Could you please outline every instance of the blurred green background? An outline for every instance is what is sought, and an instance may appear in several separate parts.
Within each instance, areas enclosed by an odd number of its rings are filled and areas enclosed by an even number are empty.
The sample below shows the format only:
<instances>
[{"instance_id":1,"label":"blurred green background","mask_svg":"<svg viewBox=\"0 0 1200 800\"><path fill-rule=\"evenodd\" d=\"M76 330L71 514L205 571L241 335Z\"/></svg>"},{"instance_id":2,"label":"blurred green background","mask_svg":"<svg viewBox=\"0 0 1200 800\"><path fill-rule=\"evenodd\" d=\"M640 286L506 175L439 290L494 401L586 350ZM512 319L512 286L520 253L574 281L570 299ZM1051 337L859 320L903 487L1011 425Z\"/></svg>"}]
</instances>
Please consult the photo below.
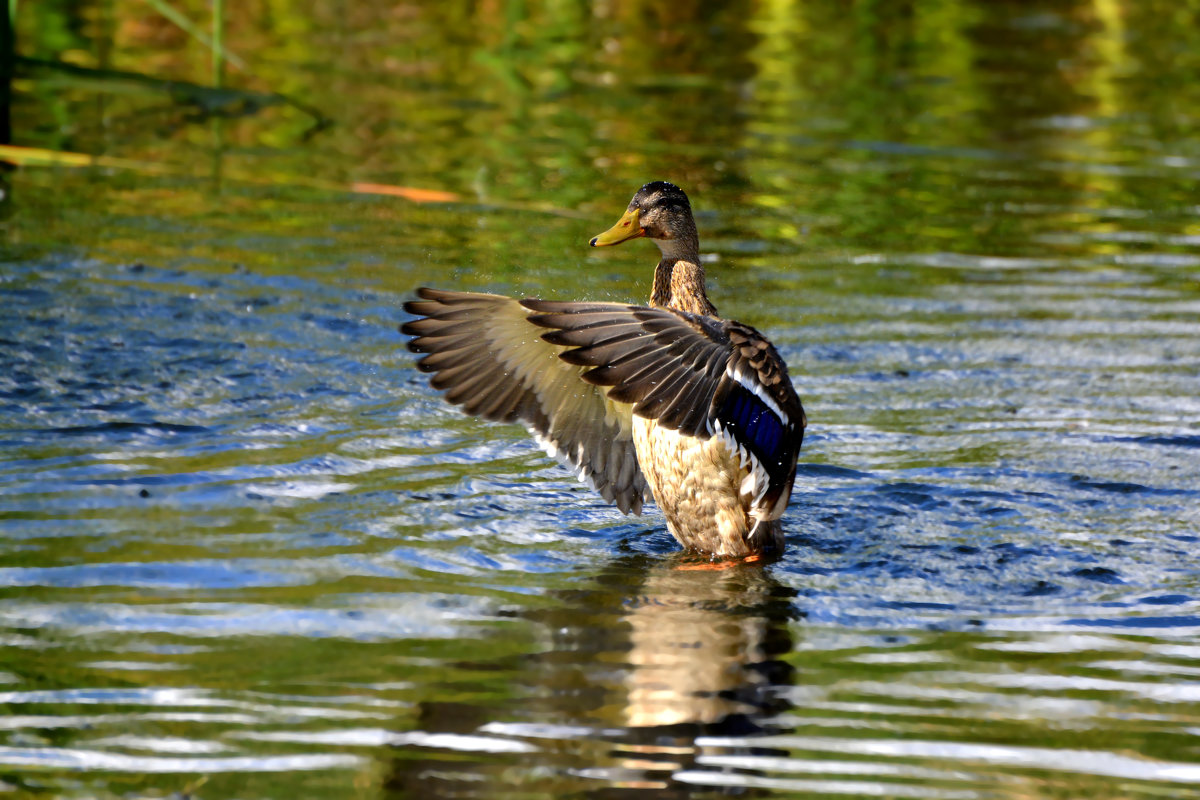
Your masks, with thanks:
<instances>
[{"instance_id":1,"label":"blurred green background","mask_svg":"<svg viewBox=\"0 0 1200 800\"><path fill-rule=\"evenodd\" d=\"M720 208L749 217L754 238L748 255L804 241L806 252L985 252L1009 256L1134 250L1139 242L1103 235L1118 225L1110 210L1149 208L1174 231L1194 206L1200 10L1196 2L654 2L239 3L225 9L224 44L245 68L226 65L225 91L205 91L212 80L213 50L144 2L44 0L19 5L15 28L19 60L13 95L14 144L138 161L145 170L101 170L81 186L79 175L38 175L24 192L18 179L5 244L15 248L69 242L118 254L122 243L100 226L70 222L81 206L110 205L117 215L151 206L183 215L235 214L238 225L309 228L316 212L305 199L360 182L453 192L466 204L585 211L593 228L645 180L668 176L692 192L700 209ZM369 234L380 257L412 255L405 246L422 213L395 201L358 204L348 195L343 224L371 214L382 218ZM174 2L170 7L209 35L213 8L208 2ZM159 238L144 230L124 259L152 258ZM471 225L429 243L439 251L475 234ZM1067 222L1076 238L1046 237ZM252 186L254 202L237 206ZM65 180L71 191L49 190Z\"/></svg>"}]
</instances>

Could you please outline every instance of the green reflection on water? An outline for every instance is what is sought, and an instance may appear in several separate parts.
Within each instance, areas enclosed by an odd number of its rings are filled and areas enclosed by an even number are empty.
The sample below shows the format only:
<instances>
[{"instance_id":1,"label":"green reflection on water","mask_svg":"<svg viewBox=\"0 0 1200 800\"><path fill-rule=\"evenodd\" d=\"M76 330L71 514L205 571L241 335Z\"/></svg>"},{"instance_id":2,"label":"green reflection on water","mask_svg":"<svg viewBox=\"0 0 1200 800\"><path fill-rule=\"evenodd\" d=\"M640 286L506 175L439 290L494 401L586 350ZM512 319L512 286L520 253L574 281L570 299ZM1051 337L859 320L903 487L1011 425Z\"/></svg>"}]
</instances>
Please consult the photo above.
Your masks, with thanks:
<instances>
[{"instance_id":1,"label":"green reflection on water","mask_svg":"<svg viewBox=\"0 0 1200 800\"><path fill-rule=\"evenodd\" d=\"M1145 248L1177 250L1169 241L1108 240L1126 210L1155 209L1145 223L1151 236L1177 233L1192 200L1191 175L1160 155L1186 160L1196 155L1180 113L1196 90L1195 26L1162 24L1193 12L1152 4L1067 4L1041 12L992 3L843 5L766 2L677 6L523 4L414 6L391 10L325 5L275 9L268 20L231 8L230 46L261 54L245 84L299 96L337 121L331 129L305 140L303 115L271 107L234 117L217 141L206 126L173 115L170 101L45 77L19 82L15 106L19 143L160 162L204 175L214 146L226 181L219 190L110 172L66 192L49 192L44 178L14 187L21 209L8 240L79 245L124 238L103 210L154 208L194 223L226 215L225 229L268 228L278 236L309 229L332 211L346 237L388 259L477 267L482 252L495 254L484 268L506 280L555 258L583 262L575 235L553 239L531 253L508 232L526 226L530 237L544 238L545 219L504 220L498 236L485 235L495 215L419 209L392 201L310 194L295 185L313 176L344 185L356 180L454 190L472 202L535 202L605 220L637 184L666 176L689 188L712 228L708 246L732 246L741 266L763 262L777 269L871 253L949 252L1061 257L1104 256ZM197 44L125 3L100 7L48 4L18 17L18 40L29 54L180 79L200 79ZM308 255L284 241L274 248L293 262ZM152 245L154 236L134 230L128 249ZM275 185L262 190L239 187L237 176ZM1169 69L1153 70L1163 51L1179 56ZM73 209L98 213L97 219L73 218Z\"/></svg>"}]
</instances>

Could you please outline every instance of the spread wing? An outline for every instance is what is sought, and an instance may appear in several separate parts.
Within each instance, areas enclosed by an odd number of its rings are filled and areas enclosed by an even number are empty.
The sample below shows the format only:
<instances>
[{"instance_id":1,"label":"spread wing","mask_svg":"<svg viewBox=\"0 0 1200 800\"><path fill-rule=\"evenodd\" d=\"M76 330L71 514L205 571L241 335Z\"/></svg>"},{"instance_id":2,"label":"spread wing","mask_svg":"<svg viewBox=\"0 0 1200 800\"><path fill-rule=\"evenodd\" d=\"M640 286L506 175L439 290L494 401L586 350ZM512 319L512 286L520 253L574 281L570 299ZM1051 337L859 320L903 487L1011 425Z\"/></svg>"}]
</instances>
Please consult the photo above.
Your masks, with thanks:
<instances>
[{"instance_id":1,"label":"spread wing","mask_svg":"<svg viewBox=\"0 0 1200 800\"><path fill-rule=\"evenodd\" d=\"M521 304L536 313L528 321L553 330L543 334L544 341L567 348L557 357L568 363L589 368L581 375L586 382L608 388L608 399L632 405L633 414L657 420L658 425L700 438L720 436L751 470L752 485L743 485L743 493L750 495L757 515L770 520L782 515L790 494L807 418L788 377L786 366L773 346L753 328L737 323L663 308L525 300Z\"/></svg>"},{"instance_id":2,"label":"spread wing","mask_svg":"<svg viewBox=\"0 0 1200 800\"><path fill-rule=\"evenodd\" d=\"M530 324L530 311L514 299L495 295L423 289L417 291L420 300L405 303L405 311L420 317L401 326L401 332L414 336L408 346L415 352L425 354L416 364L420 370L433 373L431 386L445 392L445 399L469 413L497 422L522 422L541 446L625 513L640 513L646 488L633 445L631 406L610 395L603 387L582 380L584 369L560 357L566 348L541 338L542 330ZM614 310L628 307L613 305Z\"/></svg>"}]
</instances>

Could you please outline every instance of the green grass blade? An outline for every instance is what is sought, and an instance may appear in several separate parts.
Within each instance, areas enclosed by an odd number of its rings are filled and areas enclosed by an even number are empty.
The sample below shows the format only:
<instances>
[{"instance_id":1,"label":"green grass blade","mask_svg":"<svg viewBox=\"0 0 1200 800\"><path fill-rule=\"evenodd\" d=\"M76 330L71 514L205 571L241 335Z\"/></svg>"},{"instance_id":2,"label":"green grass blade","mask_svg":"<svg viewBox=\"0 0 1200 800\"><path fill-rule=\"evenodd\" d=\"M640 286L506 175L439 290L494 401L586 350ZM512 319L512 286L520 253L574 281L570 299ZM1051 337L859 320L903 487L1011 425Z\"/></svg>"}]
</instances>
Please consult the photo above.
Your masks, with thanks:
<instances>
[{"instance_id":1,"label":"green grass blade","mask_svg":"<svg viewBox=\"0 0 1200 800\"><path fill-rule=\"evenodd\" d=\"M215 52L219 52L221 57L239 70L245 70L245 64L242 60L219 44L214 42L210 37L198 28L185 16L176 10L163 0L145 0L149 5L173 23L206 46Z\"/></svg>"}]
</instances>

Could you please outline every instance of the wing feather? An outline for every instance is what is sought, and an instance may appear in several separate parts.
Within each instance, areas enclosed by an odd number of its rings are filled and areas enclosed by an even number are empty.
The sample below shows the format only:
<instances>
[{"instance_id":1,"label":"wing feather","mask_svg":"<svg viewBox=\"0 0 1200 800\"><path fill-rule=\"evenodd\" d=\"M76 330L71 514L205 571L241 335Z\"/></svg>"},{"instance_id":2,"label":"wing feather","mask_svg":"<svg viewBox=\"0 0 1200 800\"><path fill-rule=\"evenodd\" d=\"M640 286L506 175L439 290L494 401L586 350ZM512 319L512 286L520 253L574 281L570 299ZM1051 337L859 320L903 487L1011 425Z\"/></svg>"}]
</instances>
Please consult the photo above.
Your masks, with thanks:
<instances>
[{"instance_id":1,"label":"wing feather","mask_svg":"<svg viewBox=\"0 0 1200 800\"><path fill-rule=\"evenodd\" d=\"M675 371L675 365L657 360L646 360L643 367L627 377L623 377L620 382L609 390L609 396L619 401L635 404L635 414L653 419L652 415L636 411L637 405L642 403L647 397L661 382L669 379ZM590 382L596 380L590 371L584 378Z\"/></svg>"},{"instance_id":2,"label":"wing feather","mask_svg":"<svg viewBox=\"0 0 1200 800\"><path fill-rule=\"evenodd\" d=\"M514 382L507 385L499 387L494 396L490 400L484 399L479 402L464 405L464 411L488 419L504 422L517 422L520 418L519 414L522 406L523 388L519 383Z\"/></svg>"},{"instance_id":3,"label":"wing feather","mask_svg":"<svg viewBox=\"0 0 1200 800\"><path fill-rule=\"evenodd\" d=\"M662 369L664 374L662 380L651 387L644 397L634 408L634 414L648 418L658 419L663 409L669 405L685 387L689 380L694 377L692 373L679 369Z\"/></svg>"},{"instance_id":4,"label":"wing feather","mask_svg":"<svg viewBox=\"0 0 1200 800\"><path fill-rule=\"evenodd\" d=\"M531 320L531 313L516 300L495 295L420 289L417 300L406 303L405 310L419 317L404 324L400 331L413 336L409 348L424 355L417 367L433 374L430 385L445 392L445 398L470 413L495 421L524 423L539 444L626 513L640 513L647 487L632 443L632 406L613 402L603 389L580 378L585 369L559 358L566 348L542 338L544 327ZM610 311L613 304L565 304L583 310ZM602 314L588 322L608 319Z\"/></svg>"},{"instance_id":5,"label":"wing feather","mask_svg":"<svg viewBox=\"0 0 1200 800\"><path fill-rule=\"evenodd\" d=\"M655 355L659 349L656 343L639 335L606 340L594 345L587 345L586 355L580 349L568 350L561 357L569 363L585 366L598 363L611 367L615 367L625 362L649 355Z\"/></svg>"},{"instance_id":6,"label":"wing feather","mask_svg":"<svg viewBox=\"0 0 1200 800\"><path fill-rule=\"evenodd\" d=\"M602 327L585 329L581 331L573 330L549 330L543 334L543 338L550 343L568 346L596 346L610 342L641 336L643 332L641 325L635 318L627 321L618 320Z\"/></svg>"}]
</instances>

